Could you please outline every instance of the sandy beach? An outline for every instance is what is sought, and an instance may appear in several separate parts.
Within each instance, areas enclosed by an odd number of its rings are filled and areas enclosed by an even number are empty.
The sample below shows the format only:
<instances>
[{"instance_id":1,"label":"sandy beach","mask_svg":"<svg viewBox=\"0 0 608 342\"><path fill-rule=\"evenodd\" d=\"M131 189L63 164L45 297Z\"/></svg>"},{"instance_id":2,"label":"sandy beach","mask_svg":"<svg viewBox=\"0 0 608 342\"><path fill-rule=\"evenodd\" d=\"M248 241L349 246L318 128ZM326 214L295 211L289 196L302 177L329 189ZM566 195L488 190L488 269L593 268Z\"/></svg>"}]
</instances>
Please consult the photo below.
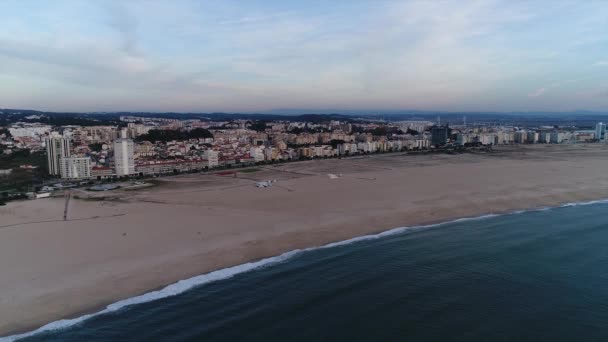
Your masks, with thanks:
<instances>
[{"instance_id":1,"label":"sandy beach","mask_svg":"<svg viewBox=\"0 0 608 342\"><path fill-rule=\"evenodd\" d=\"M296 249L320 245L398 227L432 223L463 217L558 205L563 203L608 198L608 146L595 144L562 146L550 145L503 147L490 154L430 155L388 154L337 160L318 160L261 167L257 172L239 173L237 177L208 174L194 174L163 178L154 188L127 191L122 190L93 194L77 191L69 206L69 221L63 221L64 199L59 198L14 202L0 208L0 336L31 330L49 322L97 310L113 302L147 292L182 279ZM256 188L255 181L277 179L271 188ZM328 174L342 175L332 180Z\"/></svg>"}]
</instances>

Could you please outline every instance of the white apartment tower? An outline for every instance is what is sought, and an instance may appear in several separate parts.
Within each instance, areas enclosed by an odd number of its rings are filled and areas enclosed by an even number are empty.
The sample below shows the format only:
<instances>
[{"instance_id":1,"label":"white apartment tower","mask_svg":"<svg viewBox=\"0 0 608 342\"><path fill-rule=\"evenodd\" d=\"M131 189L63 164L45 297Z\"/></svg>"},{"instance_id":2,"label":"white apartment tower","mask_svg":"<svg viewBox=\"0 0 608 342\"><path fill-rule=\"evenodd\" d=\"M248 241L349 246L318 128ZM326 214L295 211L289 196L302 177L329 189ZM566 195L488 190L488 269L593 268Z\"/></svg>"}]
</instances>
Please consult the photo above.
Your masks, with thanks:
<instances>
[{"instance_id":1,"label":"white apartment tower","mask_svg":"<svg viewBox=\"0 0 608 342\"><path fill-rule=\"evenodd\" d=\"M216 151L209 149L204 151L203 156L203 157L205 161L206 159L208 168L218 167L219 163L219 153Z\"/></svg>"},{"instance_id":2,"label":"white apartment tower","mask_svg":"<svg viewBox=\"0 0 608 342\"><path fill-rule=\"evenodd\" d=\"M48 169L48 173L52 175L61 175L60 160L61 158L70 157L70 143L69 139L61 137L50 137L45 139L47 155Z\"/></svg>"},{"instance_id":3,"label":"white apartment tower","mask_svg":"<svg viewBox=\"0 0 608 342\"><path fill-rule=\"evenodd\" d=\"M133 141L127 138L127 132L124 128L121 133L121 138L115 140L113 144L114 152L114 158L116 173L119 176L135 174L134 155L134 145Z\"/></svg>"},{"instance_id":4,"label":"white apartment tower","mask_svg":"<svg viewBox=\"0 0 608 342\"><path fill-rule=\"evenodd\" d=\"M61 158L59 164L60 168L61 178L66 179L76 179L91 178L91 162L89 157L65 157Z\"/></svg>"},{"instance_id":5,"label":"white apartment tower","mask_svg":"<svg viewBox=\"0 0 608 342\"><path fill-rule=\"evenodd\" d=\"M257 146L255 147L251 147L250 150L250 154L251 158L253 158L255 162L259 162L264 161L264 151L261 147Z\"/></svg>"}]
</instances>

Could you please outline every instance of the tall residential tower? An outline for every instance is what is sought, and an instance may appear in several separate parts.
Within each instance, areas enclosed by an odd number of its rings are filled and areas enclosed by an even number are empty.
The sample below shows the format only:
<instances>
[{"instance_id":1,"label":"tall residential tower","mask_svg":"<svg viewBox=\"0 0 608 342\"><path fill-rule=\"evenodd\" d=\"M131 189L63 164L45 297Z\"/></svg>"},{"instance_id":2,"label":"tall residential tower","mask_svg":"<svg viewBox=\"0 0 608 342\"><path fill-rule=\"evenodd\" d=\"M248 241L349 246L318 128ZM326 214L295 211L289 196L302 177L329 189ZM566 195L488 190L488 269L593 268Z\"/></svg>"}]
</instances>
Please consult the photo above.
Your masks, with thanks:
<instances>
[{"instance_id":1,"label":"tall residential tower","mask_svg":"<svg viewBox=\"0 0 608 342\"><path fill-rule=\"evenodd\" d=\"M135 174L134 153L134 144L132 140L127 138L127 132L124 128L121 133L121 138L115 140L113 144L114 150L114 160L116 172L116 175L120 176L129 175Z\"/></svg>"},{"instance_id":2,"label":"tall residential tower","mask_svg":"<svg viewBox=\"0 0 608 342\"><path fill-rule=\"evenodd\" d=\"M595 138L599 141L604 141L606 137L605 135L606 133L606 124L600 122L596 124L595 134Z\"/></svg>"},{"instance_id":3,"label":"tall residential tower","mask_svg":"<svg viewBox=\"0 0 608 342\"><path fill-rule=\"evenodd\" d=\"M52 175L61 175L60 159L66 157L70 157L70 143L69 139L61 137L50 137L45 139L47 155L48 169L48 173Z\"/></svg>"}]
</instances>

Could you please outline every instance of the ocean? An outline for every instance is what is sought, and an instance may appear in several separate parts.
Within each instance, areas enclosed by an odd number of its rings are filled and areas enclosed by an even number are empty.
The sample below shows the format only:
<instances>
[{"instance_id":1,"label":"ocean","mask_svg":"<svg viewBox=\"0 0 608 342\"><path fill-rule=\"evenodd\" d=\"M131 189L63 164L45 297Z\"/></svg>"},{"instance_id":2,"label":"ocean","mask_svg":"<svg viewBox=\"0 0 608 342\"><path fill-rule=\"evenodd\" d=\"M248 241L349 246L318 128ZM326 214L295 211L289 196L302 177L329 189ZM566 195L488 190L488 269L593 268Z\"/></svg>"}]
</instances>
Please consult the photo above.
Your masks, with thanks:
<instances>
[{"instance_id":1,"label":"ocean","mask_svg":"<svg viewBox=\"0 0 608 342\"><path fill-rule=\"evenodd\" d=\"M595 203L462 220L431 226L396 229L379 235L359 238L321 248L299 251L183 281L165 289L115 304L101 314L56 323L20 341L379 341L608 341L608 203Z\"/></svg>"}]
</instances>

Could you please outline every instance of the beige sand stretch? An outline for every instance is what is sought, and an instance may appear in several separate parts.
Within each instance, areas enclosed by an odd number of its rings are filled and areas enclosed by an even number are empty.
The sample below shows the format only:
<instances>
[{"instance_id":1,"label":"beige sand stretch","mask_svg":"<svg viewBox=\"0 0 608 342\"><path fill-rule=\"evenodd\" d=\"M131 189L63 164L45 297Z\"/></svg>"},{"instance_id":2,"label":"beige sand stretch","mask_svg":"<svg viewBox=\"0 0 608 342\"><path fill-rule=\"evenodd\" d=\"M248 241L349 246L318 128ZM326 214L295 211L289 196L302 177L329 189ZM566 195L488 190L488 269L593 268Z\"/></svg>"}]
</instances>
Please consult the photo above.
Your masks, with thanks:
<instances>
[{"instance_id":1,"label":"beige sand stretch","mask_svg":"<svg viewBox=\"0 0 608 342\"><path fill-rule=\"evenodd\" d=\"M118 191L93 196L107 196L104 200L83 200L84 192L69 204L69 221L62 221L64 201L60 198L9 203L0 210L0 336L30 330L52 321L95 311L113 302L140 294L188 277L301 248L320 245L398 227L436 222L462 217L557 205L564 202L585 201L608 197L608 147L598 144L586 146L553 146L505 147L490 155L419 155L391 154L362 158L300 162L266 167L257 172L239 174L237 178L205 174L186 175L164 179L158 187L133 191ZM255 188L255 180L278 179L271 188ZM332 180L328 174L343 175Z\"/></svg>"}]
</instances>

